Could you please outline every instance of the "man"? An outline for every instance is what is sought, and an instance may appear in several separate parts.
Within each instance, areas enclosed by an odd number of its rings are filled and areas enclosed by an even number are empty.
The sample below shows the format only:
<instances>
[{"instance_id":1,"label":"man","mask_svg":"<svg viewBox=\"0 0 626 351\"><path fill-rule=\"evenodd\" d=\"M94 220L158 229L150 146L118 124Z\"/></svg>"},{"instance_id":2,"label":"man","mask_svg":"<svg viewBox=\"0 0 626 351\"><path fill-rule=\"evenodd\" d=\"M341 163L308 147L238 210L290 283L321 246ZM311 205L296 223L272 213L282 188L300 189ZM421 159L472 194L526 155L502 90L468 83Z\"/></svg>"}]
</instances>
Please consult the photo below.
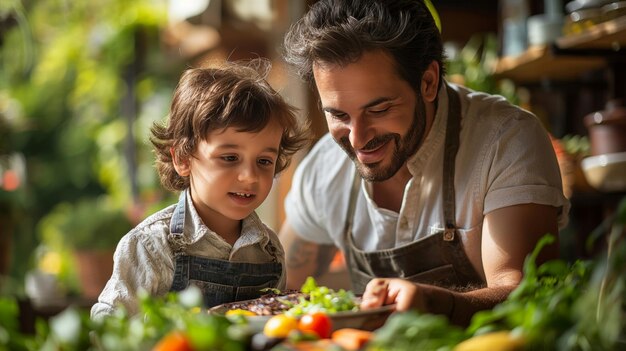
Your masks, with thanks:
<instances>
[{"instance_id":1,"label":"man","mask_svg":"<svg viewBox=\"0 0 626 351\"><path fill-rule=\"evenodd\" d=\"M308 275L317 276L325 272L337 248L343 250L355 292L364 294L363 309L396 302L397 310L415 308L427 312L445 314L456 324L466 324L476 311L489 308L504 300L522 279L523 260L545 233L557 234L559 226L566 225L569 203L563 195L557 161L546 132L534 116L508 103L501 97L484 94L449 84L444 80L443 49L440 34L423 0L322 0L315 3L304 17L291 28L285 39L285 59L298 69L299 74L316 87L329 130L299 165L285 204L287 218L279 234L286 251L288 288L298 288ZM558 256L557 244L544 249L542 260Z\"/></svg>"}]
</instances>

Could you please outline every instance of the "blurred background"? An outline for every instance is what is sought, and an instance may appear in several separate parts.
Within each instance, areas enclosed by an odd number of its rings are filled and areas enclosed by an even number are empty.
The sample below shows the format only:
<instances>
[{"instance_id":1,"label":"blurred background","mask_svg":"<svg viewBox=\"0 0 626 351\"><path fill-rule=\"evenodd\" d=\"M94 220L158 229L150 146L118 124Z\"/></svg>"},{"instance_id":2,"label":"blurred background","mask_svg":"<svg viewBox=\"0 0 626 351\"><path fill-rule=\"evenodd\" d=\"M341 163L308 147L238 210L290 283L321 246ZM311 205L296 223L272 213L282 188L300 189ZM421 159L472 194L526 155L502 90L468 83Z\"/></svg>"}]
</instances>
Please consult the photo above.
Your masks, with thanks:
<instances>
[{"instance_id":1,"label":"blurred background","mask_svg":"<svg viewBox=\"0 0 626 351\"><path fill-rule=\"evenodd\" d=\"M118 240L146 216L174 202L177 196L162 190L153 165L154 161L148 139L151 124L165 119L175 84L184 69L221 61L267 57L274 63L269 82L292 104L300 108L299 117L310 120L317 138L327 131L314 94L280 59L283 34L306 10L313 0L2 0L0 10L0 289L21 295L38 310L68 305L68 300L90 306L111 273L112 253ZM601 223L611 216L618 200L624 196L626 174L621 157L626 153L626 115L622 106L626 82L624 66L626 37L625 2L614 1L464 0L434 0L446 44L448 79L477 90L500 94L537 115L552 135L562 172L565 192L572 202L569 225L561 234L562 257L572 260L590 255L603 244L589 243L589 237L602 235ZM278 230L284 217L282 202L290 186L291 175L305 149L279 178L259 214L270 227ZM604 165L592 170L583 169L583 160L605 155ZM618 155L617 168L607 168L606 155Z\"/></svg>"}]
</instances>

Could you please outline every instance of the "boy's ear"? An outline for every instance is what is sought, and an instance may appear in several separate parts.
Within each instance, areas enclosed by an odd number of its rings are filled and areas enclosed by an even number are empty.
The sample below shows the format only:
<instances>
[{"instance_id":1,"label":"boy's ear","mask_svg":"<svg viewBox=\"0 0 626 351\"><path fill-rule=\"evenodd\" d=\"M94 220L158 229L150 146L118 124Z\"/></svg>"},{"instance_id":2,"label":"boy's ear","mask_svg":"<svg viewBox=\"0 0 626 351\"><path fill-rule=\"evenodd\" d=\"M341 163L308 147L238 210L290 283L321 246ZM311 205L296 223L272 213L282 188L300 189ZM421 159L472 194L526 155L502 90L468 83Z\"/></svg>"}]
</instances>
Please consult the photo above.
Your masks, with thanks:
<instances>
[{"instance_id":1,"label":"boy's ear","mask_svg":"<svg viewBox=\"0 0 626 351\"><path fill-rule=\"evenodd\" d=\"M172 162L175 169L178 174L182 177L184 177L189 176L190 172L190 168L189 161L188 159L179 160L173 147L171 148L170 149L170 153L172 157Z\"/></svg>"},{"instance_id":2,"label":"boy's ear","mask_svg":"<svg viewBox=\"0 0 626 351\"><path fill-rule=\"evenodd\" d=\"M439 86L439 74L440 68L438 62L433 60L427 68L423 74L420 88L423 99L428 102L432 102L436 99Z\"/></svg>"}]
</instances>

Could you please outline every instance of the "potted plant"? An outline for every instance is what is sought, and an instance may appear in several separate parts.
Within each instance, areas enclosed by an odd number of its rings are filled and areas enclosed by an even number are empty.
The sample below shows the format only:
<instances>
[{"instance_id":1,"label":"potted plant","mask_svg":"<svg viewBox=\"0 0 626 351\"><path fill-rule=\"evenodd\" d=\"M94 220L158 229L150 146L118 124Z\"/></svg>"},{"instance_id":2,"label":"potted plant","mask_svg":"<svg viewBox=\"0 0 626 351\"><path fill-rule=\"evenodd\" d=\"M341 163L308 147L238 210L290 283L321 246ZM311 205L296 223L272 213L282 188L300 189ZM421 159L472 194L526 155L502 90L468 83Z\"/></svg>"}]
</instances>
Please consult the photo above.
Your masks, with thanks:
<instances>
[{"instance_id":1,"label":"potted plant","mask_svg":"<svg viewBox=\"0 0 626 351\"><path fill-rule=\"evenodd\" d=\"M82 296L92 300L97 298L112 273L113 259L113 253L119 240L132 228L132 224L124 210L120 207L114 205L110 198L105 196L80 199L73 203L65 202L58 205L42 220L40 229L43 237L43 242L52 248L65 249L72 254Z\"/></svg>"}]
</instances>

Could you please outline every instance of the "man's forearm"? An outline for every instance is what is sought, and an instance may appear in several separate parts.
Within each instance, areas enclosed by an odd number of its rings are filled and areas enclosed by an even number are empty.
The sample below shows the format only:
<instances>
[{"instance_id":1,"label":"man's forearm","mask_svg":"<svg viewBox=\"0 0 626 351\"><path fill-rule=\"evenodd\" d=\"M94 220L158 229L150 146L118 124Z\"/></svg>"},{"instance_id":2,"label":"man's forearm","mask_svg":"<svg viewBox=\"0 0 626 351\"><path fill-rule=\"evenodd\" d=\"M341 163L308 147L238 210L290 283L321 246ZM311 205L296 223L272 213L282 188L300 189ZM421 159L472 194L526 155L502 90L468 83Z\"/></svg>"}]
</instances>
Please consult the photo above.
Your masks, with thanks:
<instances>
[{"instance_id":1,"label":"man's forearm","mask_svg":"<svg viewBox=\"0 0 626 351\"><path fill-rule=\"evenodd\" d=\"M486 288L465 292L459 292L437 287L429 286L426 301L426 309L431 313L446 315L453 324L463 326L467 326L476 312L483 310L491 309L501 302L505 300L508 296L517 286L503 286Z\"/></svg>"},{"instance_id":2,"label":"man's forearm","mask_svg":"<svg viewBox=\"0 0 626 351\"><path fill-rule=\"evenodd\" d=\"M336 248L331 245L321 245L302 239L292 231L284 230L281 234L281 240L286 252L285 260L287 269L287 289L299 289L308 276L318 277L326 272L336 252Z\"/></svg>"}]
</instances>

